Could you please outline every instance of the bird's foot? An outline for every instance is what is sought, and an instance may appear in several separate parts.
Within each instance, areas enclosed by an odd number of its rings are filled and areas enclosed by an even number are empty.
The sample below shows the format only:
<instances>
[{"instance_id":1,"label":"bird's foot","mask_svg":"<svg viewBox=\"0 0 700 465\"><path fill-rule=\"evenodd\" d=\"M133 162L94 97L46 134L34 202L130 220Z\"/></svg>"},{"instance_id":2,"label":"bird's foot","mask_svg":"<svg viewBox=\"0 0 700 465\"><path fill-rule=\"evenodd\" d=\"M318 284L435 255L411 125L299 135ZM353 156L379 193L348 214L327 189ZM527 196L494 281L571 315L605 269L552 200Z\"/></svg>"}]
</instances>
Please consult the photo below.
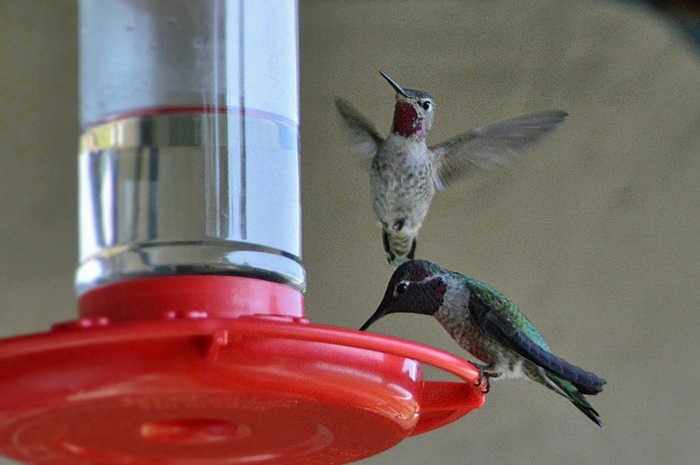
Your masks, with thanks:
<instances>
[{"instance_id":1,"label":"bird's foot","mask_svg":"<svg viewBox=\"0 0 700 465\"><path fill-rule=\"evenodd\" d=\"M485 365L475 364L473 363L479 372L479 377L474 386L480 387L483 394L487 394L490 390L490 377L496 377L499 375L493 375L491 371L489 366Z\"/></svg>"},{"instance_id":2,"label":"bird's foot","mask_svg":"<svg viewBox=\"0 0 700 465\"><path fill-rule=\"evenodd\" d=\"M391 226L394 231L399 232L403 229L406 223L406 218L401 218L394 222L395 223Z\"/></svg>"}]
</instances>

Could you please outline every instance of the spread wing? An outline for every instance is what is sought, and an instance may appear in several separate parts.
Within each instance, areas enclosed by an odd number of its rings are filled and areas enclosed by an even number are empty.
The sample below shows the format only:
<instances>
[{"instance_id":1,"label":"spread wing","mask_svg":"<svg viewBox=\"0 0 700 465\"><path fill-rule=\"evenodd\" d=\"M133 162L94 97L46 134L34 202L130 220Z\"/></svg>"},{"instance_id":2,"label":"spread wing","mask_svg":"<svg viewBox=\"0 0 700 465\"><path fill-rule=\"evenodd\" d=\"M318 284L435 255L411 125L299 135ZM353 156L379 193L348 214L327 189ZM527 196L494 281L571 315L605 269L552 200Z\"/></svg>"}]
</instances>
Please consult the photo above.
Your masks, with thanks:
<instances>
[{"instance_id":1,"label":"spread wing","mask_svg":"<svg viewBox=\"0 0 700 465\"><path fill-rule=\"evenodd\" d=\"M520 312L514 304L505 298L489 293L480 292L475 289L470 296L469 305L470 317L486 336L492 339L526 359L561 378L581 387L589 393L599 392L606 381L592 373L575 366L551 353L548 346L531 323Z\"/></svg>"},{"instance_id":2,"label":"spread wing","mask_svg":"<svg viewBox=\"0 0 700 465\"><path fill-rule=\"evenodd\" d=\"M356 154L361 163L368 169L371 165L371 161L383 140L370 120L353 107L347 100L340 98L336 98L335 101L336 106L343 120L346 133L350 143L352 151Z\"/></svg>"},{"instance_id":3,"label":"spread wing","mask_svg":"<svg viewBox=\"0 0 700 465\"><path fill-rule=\"evenodd\" d=\"M549 110L530 113L501 121L485 127L472 130L430 148L434 158L434 182L439 190L445 190L454 180L471 175L478 170L492 171L527 153L528 149L543 141L568 116L567 112L560 110Z\"/></svg>"}]
</instances>

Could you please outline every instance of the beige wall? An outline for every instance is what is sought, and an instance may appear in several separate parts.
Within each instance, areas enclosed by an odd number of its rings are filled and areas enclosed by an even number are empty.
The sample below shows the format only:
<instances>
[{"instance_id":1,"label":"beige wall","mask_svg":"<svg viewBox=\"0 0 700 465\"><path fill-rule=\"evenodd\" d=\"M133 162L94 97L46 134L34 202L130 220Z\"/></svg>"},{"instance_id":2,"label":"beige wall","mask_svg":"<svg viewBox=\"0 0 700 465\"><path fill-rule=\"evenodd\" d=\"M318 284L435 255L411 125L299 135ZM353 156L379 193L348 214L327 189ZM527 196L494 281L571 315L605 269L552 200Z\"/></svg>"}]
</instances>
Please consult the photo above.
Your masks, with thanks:
<instances>
[{"instance_id":1,"label":"beige wall","mask_svg":"<svg viewBox=\"0 0 700 465\"><path fill-rule=\"evenodd\" d=\"M420 237L417 255L488 282L510 295L539 327L558 354L605 377L609 384L601 395L591 399L608 427L601 431L564 400L532 382L506 380L495 383L483 409L446 428L410 440L363 463L587 464L592 463L695 464L699 456L700 347L696 338L700 321L700 62L663 21L644 12L604 3L575 1L411 2L350 2L302 1L300 23L304 260L308 273L307 316L315 323L357 328L375 308L390 274L369 202L367 176L354 162L341 133L332 100L338 94L355 102L384 131L388 130L393 93L376 71L382 69L408 88L428 89L439 102L433 143L474 126L530 110L561 106L572 114L565 127L536 154L498 173L464 182L436 198ZM73 2L0 0L0 336L43 331L53 322L75 316L72 277L76 259L76 10ZM372 330L417 341L462 354L432 319L404 315L383 319Z\"/></svg>"}]
</instances>

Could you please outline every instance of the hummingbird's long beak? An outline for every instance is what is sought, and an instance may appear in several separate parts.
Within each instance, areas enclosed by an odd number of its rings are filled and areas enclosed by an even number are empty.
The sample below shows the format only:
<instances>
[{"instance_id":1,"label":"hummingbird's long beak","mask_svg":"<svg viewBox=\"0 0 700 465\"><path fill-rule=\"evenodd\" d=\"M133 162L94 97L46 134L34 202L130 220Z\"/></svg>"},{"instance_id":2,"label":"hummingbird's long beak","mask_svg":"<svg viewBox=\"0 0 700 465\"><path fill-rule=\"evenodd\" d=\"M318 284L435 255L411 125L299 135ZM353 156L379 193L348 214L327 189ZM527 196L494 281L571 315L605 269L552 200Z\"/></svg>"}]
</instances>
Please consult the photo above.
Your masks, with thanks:
<instances>
[{"instance_id":1,"label":"hummingbird's long beak","mask_svg":"<svg viewBox=\"0 0 700 465\"><path fill-rule=\"evenodd\" d=\"M380 305L380 306L370 318L364 323L360 329L360 331L364 331L371 326L371 325L382 317L386 315L386 312L383 305Z\"/></svg>"},{"instance_id":2,"label":"hummingbird's long beak","mask_svg":"<svg viewBox=\"0 0 700 465\"><path fill-rule=\"evenodd\" d=\"M394 89L397 93L399 93L405 97L409 99L409 95L405 92L403 88L390 77L386 74L384 72L380 71L380 73L389 83Z\"/></svg>"}]
</instances>

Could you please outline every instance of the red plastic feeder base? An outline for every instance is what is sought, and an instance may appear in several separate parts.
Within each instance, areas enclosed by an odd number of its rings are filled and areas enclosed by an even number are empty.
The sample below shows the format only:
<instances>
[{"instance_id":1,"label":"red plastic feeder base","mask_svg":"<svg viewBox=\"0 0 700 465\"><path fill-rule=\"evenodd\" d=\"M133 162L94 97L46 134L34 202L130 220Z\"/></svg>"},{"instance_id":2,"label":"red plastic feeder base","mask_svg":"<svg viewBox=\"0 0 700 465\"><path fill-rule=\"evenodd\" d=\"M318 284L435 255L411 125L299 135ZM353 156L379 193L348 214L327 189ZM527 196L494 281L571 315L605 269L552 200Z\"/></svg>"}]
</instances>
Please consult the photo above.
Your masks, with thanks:
<instances>
[{"instance_id":1,"label":"red plastic feeder base","mask_svg":"<svg viewBox=\"0 0 700 465\"><path fill-rule=\"evenodd\" d=\"M103 316L57 325L48 333L0 340L0 452L17 460L35 464L248 464L338 464L352 462L388 449L403 439L450 423L483 404L484 396L477 384L478 372L470 363L438 350L394 338L310 324L304 318L280 315L244 315L237 318L212 317L208 312L162 312L162 319L114 322ZM424 381L420 361L457 375L462 382Z\"/></svg>"}]
</instances>

